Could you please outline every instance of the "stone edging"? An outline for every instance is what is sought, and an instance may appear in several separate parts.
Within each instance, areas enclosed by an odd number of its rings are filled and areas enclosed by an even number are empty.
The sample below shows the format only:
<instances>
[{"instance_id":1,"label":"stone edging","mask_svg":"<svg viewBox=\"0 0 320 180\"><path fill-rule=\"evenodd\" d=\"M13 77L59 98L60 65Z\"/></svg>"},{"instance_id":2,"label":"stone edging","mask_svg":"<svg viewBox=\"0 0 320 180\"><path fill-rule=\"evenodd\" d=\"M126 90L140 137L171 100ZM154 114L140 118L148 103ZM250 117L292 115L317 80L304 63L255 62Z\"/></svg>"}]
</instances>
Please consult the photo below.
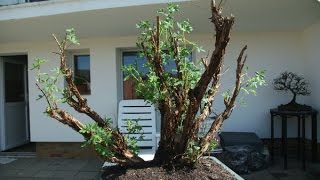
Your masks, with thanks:
<instances>
[{"instance_id":1,"label":"stone edging","mask_svg":"<svg viewBox=\"0 0 320 180\"><path fill-rule=\"evenodd\" d=\"M223 167L223 168L231 174L235 176L234 177L238 180L244 180L243 178L236 173L223 163L221 161L214 157L210 156L204 156L204 158L208 158L212 160ZM103 180L102 177L102 175L103 171L102 171L104 167L108 166L117 165L113 163L109 163L105 162L102 168L102 169L99 174L98 177L99 180Z\"/></svg>"},{"instance_id":2,"label":"stone edging","mask_svg":"<svg viewBox=\"0 0 320 180\"><path fill-rule=\"evenodd\" d=\"M243 178L236 173L223 163L221 161L214 157L210 156L206 156L203 158L208 158L212 160L223 167L223 168L231 174L234 175L237 180L244 180Z\"/></svg>"}]
</instances>

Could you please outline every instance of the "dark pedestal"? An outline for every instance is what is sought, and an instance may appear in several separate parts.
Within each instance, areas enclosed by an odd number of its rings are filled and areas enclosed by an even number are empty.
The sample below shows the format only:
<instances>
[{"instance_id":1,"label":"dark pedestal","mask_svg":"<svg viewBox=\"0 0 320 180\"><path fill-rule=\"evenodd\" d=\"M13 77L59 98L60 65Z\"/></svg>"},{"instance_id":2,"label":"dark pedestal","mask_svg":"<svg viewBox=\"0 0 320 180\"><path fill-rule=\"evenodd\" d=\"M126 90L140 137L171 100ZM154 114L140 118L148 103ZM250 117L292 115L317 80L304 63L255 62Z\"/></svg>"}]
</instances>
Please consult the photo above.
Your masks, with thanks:
<instances>
[{"instance_id":1,"label":"dark pedestal","mask_svg":"<svg viewBox=\"0 0 320 180\"><path fill-rule=\"evenodd\" d=\"M300 158L301 151L300 147L302 142L302 159L303 169L306 169L305 145L305 121L307 116L311 116L312 121L311 125L312 135L312 160L313 162L317 161L317 111L313 109L309 111L285 111L277 109L272 109L270 110L271 118L271 158L273 161L274 155L274 117L279 115L282 122L282 154L284 158L284 168L287 169L287 125L288 117L297 117L298 123L298 158ZM300 131L301 127L301 119L302 121L302 138Z\"/></svg>"}]
</instances>

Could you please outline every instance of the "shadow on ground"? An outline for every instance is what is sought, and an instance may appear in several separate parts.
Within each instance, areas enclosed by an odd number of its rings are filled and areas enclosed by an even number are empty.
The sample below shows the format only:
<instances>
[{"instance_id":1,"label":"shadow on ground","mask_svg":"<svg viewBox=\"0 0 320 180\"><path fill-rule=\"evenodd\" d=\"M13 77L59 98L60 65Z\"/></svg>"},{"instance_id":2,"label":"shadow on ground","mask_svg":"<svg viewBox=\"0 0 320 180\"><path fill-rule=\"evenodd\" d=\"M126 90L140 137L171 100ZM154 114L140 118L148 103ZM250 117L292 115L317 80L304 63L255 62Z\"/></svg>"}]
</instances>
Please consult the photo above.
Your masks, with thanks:
<instances>
[{"instance_id":1,"label":"shadow on ground","mask_svg":"<svg viewBox=\"0 0 320 180\"><path fill-rule=\"evenodd\" d=\"M283 167L283 160L279 157L277 157L272 165L270 165L268 169L260 171L253 172L250 174L246 175L242 175L243 178L247 180L319 180L320 178L320 163L315 163L307 162L307 168L305 172L302 168L302 162L297 159L288 159L288 168L285 170Z\"/></svg>"}]
</instances>

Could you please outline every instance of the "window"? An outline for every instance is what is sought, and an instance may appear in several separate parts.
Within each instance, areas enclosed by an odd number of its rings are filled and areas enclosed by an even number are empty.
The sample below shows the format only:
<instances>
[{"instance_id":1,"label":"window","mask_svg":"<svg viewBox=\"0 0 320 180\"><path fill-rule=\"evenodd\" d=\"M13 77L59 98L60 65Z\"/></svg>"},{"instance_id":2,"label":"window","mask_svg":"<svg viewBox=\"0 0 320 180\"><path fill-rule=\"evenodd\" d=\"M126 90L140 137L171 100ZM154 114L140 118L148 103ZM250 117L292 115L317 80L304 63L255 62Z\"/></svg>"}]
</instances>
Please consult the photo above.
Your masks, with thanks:
<instances>
[{"instance_id":1,"label":"window","mask_svg":"<svg viewBox=\"0 0 320 180\"><path fill-rule=\"evenodd\" d=\"M24 66L23 64L19 64L11 63L6 62L5 65L5 76L4 74L5 80L5 102L21 102L25 100L25 87L24 70Z\"/></svg>"},{"instance_id":2,"label":"window","mask_svg":"<svg viewBox=\"0 0 320 180\"><path fill-rule=\"evenodd\" d=\"M87 95L91 94L91 88L90 84L91 80L90 73L90 55L74 55L74 81L80 93L84 95Z\"/></svg>"},{"instance_id":3,"label":"window","mask_svg":"<svg viewBox=\"0 0 320 180\"><path fill-rule=\"evenodd\" d=\"M138 53L137 51L134 51L130 52L123 52L122 55L122 66L127 66L135 63L136 61L137 63L137 69L141 72L145 73L146 75L148 72L148 68L144 67L144 65L147 61L148 60L144 57L139 57ZM123 100L124 99L142 99L142 97L138 97L135 93L135 87L132 82L129 81L131 80L129 80L123 81ZM175 70L176 70L176 65L174 61L172 60L171 59L164 67L164 68L166 72L170 72L171 74L176 75L176 71L172 71ZM190 54L189 59L191 62L192 58L192 54ZM123 80L125 75L123 74Z\"/></svg>"}]
</instances>

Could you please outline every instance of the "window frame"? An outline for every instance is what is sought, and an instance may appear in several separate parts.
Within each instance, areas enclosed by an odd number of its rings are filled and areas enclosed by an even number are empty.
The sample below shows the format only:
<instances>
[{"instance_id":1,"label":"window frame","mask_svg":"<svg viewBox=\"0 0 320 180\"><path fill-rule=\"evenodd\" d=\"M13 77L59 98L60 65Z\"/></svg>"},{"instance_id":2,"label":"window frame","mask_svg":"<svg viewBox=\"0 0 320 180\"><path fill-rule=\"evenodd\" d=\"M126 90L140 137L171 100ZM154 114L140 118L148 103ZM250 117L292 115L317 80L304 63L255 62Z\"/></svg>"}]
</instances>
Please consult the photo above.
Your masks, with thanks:
<instances>
[{"instance_id":1,"label":"window frame","mask_svg":"<svg viewBox=\"0 0 320 180\"><path fill-rule=\"evenodd\" d=\"M92 84L91 67L91 56L89 51L85 51L83 52L71 52L70 55L71 58L69 62L70 64L70 68L72 69L73 75L73 82L75 79L76 67L75 62L76 60L76 56L89 56L89 69L90 79L89 84L90 82L89 89L90 89L88 93L87 92L85 93L79 91L81 95L87 96L92 94L92 87L91 89L92 85L90 84Z\"/></svg>"},{"instance_id":2,"label":"window frame","mask_svg":"<svg viewBox=\"0 0 320 180\"><path fill-rule=\"evenodd\" d=\"M117 72L117 85L119 90L118 93L117 97L118 99L118 103L120 100L124 100L124 83L123 81L124 77L123 72L121 69L121 68L123 65L124 57L123 59L123 54L126 53L134 53L132 52L138 53L140 50L136 48L132 47L129 47L125 48L117 48L116 51L116 56L117 62L116 60ZM196 51L192 51L191 57L191 61L195 63L196 61Z\"/></svg>"}]
</instances>

